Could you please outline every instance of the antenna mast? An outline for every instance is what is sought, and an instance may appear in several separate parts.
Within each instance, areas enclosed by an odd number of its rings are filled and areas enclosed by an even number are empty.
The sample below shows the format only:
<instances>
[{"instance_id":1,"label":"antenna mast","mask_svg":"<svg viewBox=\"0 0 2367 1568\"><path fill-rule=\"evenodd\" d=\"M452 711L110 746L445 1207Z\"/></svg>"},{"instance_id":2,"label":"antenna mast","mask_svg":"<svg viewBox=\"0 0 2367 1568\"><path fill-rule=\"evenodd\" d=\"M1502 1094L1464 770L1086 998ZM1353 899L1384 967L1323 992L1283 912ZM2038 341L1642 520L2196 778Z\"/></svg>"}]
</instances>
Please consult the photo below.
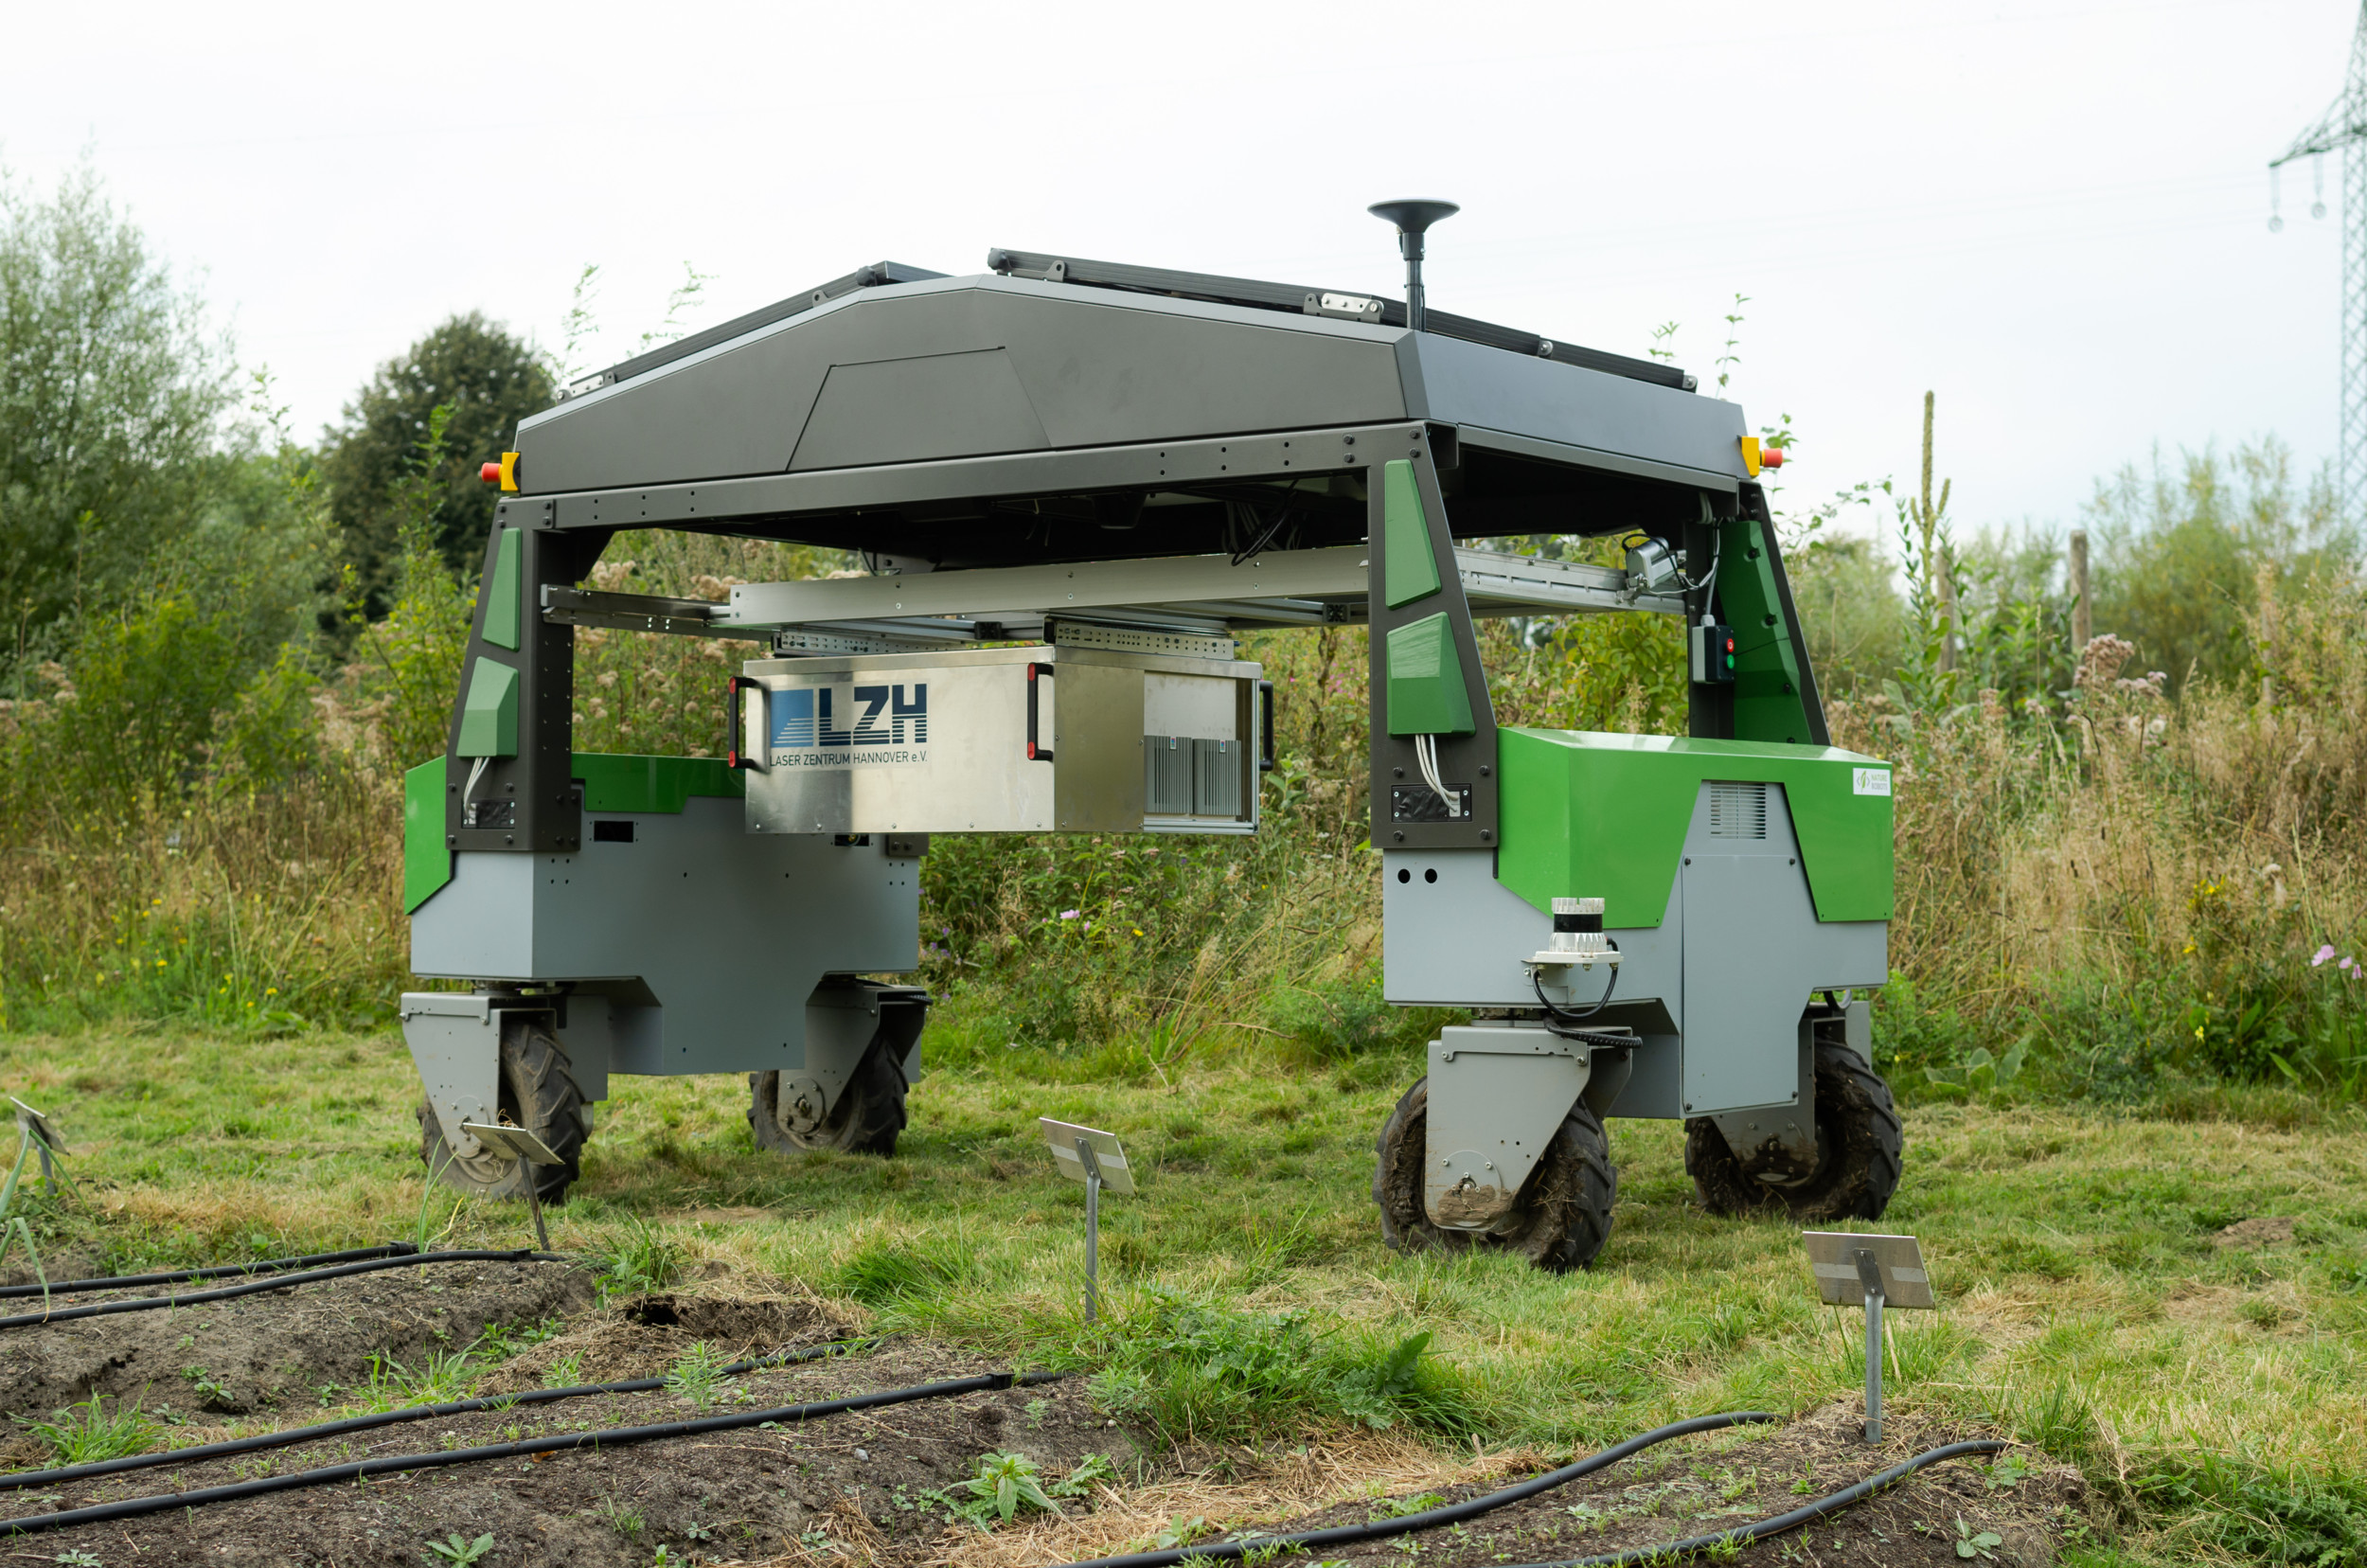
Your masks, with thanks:
<instances>
[{"instance_id":1,"label":"antenna mast","mask_svg":"<svg viewBox=\"0 0 2367 1568\"><path fill-rule=\"evenodd\" d=\"M2363 0L2352 41L2344 90L2320 119L2298 136L2287 151L2270 163L2272 203L2271 232L2282 228L2282 218L2276 214L2276 171L2288 162L2342 151L2342 294L2340 357L2340 420L2338 472L2343 515L2356 520L2367 507L2367 0ZM2312 217L2324 216L2323 200L2313 203Z\"/></svg>"}]
</instances>

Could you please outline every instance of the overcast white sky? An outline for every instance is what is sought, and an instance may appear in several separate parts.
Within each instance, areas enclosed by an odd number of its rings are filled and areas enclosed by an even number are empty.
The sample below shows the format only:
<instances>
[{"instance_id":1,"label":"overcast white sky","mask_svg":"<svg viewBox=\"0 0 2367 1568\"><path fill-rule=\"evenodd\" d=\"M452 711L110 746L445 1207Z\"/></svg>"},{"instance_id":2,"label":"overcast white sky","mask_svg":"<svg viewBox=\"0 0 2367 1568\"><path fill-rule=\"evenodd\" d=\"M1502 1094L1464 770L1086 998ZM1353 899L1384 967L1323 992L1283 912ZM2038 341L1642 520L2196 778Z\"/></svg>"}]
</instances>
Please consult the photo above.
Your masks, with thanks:
<instances>
[{"instance_id":1,"label":"overcast white sky","mask_svg":"<svg viewBox=\"0 0 2367 1568\"><path fill-rule=\"evenodd\" d=\"M2314 467L2336 440L2340 173L2327 167L2328 218L2312 223L2307 170L2287 171L2284 233L2269 233L2266 163L2337 96L2358 9L2335 0L1892 0L1878 4L1206 4L1191 7L977 5L337 7L0 4L0 163L44 186L85 152L176 265L201 271L247 363L269 362L306 433L330 419L372 368L449 312L475 308L553 342L578 268L600 261L610 360L654 322L686 261L714 276L703 325L884 258L953 273L980 271L990 244L1380 292L1400 282L1390 233L1362 207L1394 195L1446 196L1465 208L1431 239L1433 305L1632 355L1673 319L1680 363L1713 381L1731 296L1749 294L1732 392L1757 424L1789 412L1801 436L1791 496L1914 470L1922 390L1939 392L1939 457L1965 524L2072 521L2097 475L2150 452L2278 434Z\"/></svg>"}]
</instances>

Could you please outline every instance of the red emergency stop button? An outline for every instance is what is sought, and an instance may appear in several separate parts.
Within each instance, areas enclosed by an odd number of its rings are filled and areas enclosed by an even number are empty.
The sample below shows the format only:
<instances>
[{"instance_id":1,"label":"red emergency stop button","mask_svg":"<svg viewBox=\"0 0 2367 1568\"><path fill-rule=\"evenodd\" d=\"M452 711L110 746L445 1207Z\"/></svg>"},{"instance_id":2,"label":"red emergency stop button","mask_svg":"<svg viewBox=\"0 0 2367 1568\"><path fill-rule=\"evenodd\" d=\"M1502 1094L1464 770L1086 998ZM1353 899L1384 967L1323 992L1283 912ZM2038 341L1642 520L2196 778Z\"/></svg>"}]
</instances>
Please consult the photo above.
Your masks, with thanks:
<instances>
[{"instance_id":1,"label":"red emergency stop button","mask_svg":"<svg viewBox=\"0 0 2367 1568\"><path fill-rule=\"evenodd\" d=\"M502 476L502 464L498 461L488 461L481 466L480 475L482 482L489 484L498 484Z\"/></svg>"}]
</instances>

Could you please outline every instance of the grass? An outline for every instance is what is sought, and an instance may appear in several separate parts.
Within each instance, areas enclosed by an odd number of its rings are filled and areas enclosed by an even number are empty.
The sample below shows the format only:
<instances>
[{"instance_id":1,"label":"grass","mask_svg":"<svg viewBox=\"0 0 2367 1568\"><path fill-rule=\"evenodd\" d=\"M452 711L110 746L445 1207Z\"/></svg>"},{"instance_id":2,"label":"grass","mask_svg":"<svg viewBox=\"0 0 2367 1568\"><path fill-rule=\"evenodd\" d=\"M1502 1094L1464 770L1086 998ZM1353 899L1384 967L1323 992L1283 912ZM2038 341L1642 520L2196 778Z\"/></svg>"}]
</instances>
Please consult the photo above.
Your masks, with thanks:
<instances>
[{"instance_id":1,"label":"grass","mask_svg":"<svg viewBox=\"0 0 2367 1568\"><path fill-rule=\"evenodd\" d=\"M54 1419L46 1422L15 1417L28 1434L50 1449L59 1466L74 1466L99 1462L143 1452L154 1446L160 1434L157 1424L134 1401L110 1410L96 1397L58 1412Z\"/></svg>"},{"instance_id":2,"label":"grass","mask_svg":"<svg viewBox=\"0 0 2367 1568\"><path fill-rule=\"evenodd\" d=\"M1174 1433L1277 1446L1357 1421L1458 1440L1581 1449L1682 1416L1743 1407L1793 1411L1854 1392L1863 1373L1855 1325L1816 1307L1792 1226L1712 1220L1693 1206L1674 1125L1614 1123L1622 1191L1614 1237L1592 1272L1548 1277L1504 1257L1401 1258L1379 1247L1368 1194L1372 1134L1419 1059L1397 1045L1321 1055L1273 1034L1205 1043L1172 1076L1093 1081L1076 1056L1008 1046L1001 1030L967 1028L957 1007L932 1027L909 1131L895 1161L811 1152L782 1160L752 1147L742 1078L616 1079L572 1202L549 1214L557 1246L608 1258L616 1283L656 1281L715 1259L796 1277L869 1305L881 1327L936 1333L1023 1362L1096 1368L1104 1396ZM2315 1543L2295 1560L2358 1561L2367 1523L2367 1146L2359 1114L2279 1090L2192 1091L2143 1109L2097 1110L1979 1097L1910 1109L1908 1178L1882 1226L1922 1237L1945 1310L1897 1315L1891 1415L1989 1421L2084 1470L2120 1515L2120 1543L2090 1563L2234 1559ZM410 1060L393 1034L276 1038L148 1029L0 1040L0 1081L57 1117L92 1208L43 1209L44 1241L119 1271L318 1251L409 1230L422 1203ZM1034 1125L1041 1114L1114 1128L1136 1154L1144 1192L1103 1204L1102 1321L1081 1317L1082 1189L1056 1179ZM466 1203L453 1221L453 1242L516 1244L525 1221L516 1205ZM2292 1241L2254 1252L2214 1244L2233 1221L2278 1214L2299 1220Z\"/></svg>"}]
</instances>

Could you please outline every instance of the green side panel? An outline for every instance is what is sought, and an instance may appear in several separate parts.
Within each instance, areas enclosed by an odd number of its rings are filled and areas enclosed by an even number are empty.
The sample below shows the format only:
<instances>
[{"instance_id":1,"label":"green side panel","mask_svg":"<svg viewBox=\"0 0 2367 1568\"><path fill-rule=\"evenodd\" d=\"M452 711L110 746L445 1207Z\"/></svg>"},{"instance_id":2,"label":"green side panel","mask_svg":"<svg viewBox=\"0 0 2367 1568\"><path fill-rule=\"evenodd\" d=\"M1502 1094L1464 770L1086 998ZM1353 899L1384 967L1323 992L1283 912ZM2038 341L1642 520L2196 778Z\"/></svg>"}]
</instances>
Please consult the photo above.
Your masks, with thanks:
<instances>
[{"instance_id":1,"label":"green side panel","mask_svg":"<svg viewBox=\"0 0 2367 1568\"><path fill-rule=\"evenodd\" d=\"M463 757L508 757L517 755L518 717L518 673L514 668L481 656L474 662L464 704L455 755Z\"/></svg>"},{"instance_id":2,"label":"green side panel","mask_svg":"<svg viewBox=\"0 0 2367 1568\"><path fill-rule=\"evenodd\" d=\"M1736 639L1736 663L1734 688L1734 727L1736 739L1805 744L1811 739L1791 629L1785 623L1771 559L1764 536L1765 524L1750 518L1736 518L1724 526L1717 592L1720 608Z\"/></svg>"},{"instance_id":3,"label":"green side panel","mask_svg":"<svg viewBox=\"0 0 2367 1568\"><path fill-rule=\"evenodd\" d=\"M573 756L573 776L584 785L583 810L595 812L647 812L680 813L690 796L743 797L746 775L727 768L721 759L664 756L579 754Z\"/></svg>"},{"instance_id":4,"label":"green side panel","mask_svg":"<svg viewBox=\"0 0 2367 1568\"><path fill-rule=\"evenodd\" d=\"M1384 463L1384 597L1387 607L1396 609L1440 592L1442 585L1413 464L1405 459Z\"/></svg>"},{"instance_id":5,"label":"green side panel","mask_svg":"<svg viewBox=\"0 0 2367 1568\"><path fill-rule=\"evenodd\" d=\"M1443 612L1394 629L1386 636L1386 706L1391 735L1472 734L1476 728L1449 618Z\"/></svg>"},{"instance_id":6,"label":"green side panel","mask_svg":"<svg viewBox=\"0 0 2367 1568\"><path fill-rule=\"evenodd\" d=\"M489 582L486 587L487 604L483 635L486 642L514 651L520 647L522 612L520 576L521 544L518 528L508 527L501 530L496 557Z\"/></svg>"},{"instance_id":7,"label":"green side panel","mask_svg":"<svg viewBox=\"0 0 2367 1568\"><path fill-rule=\"evenodd\" d=\"M1499 730L1501 837L1498 880L1544 913L1555 897L1603 897L1609 928L1657 927L1664 916L1700 783L1711 780L1777 783L1784 786L1818 918L1829 921L1888 920L1893 911L1893 807L1888 762L1830 747L1523 728Z\"/></svg>"},{"instance_id":8,"label":"green side panel","mask_svg":"<svg viewBox=\"0 0 2367 1568\"><path fill-rule=\"evenodd\" d=\"M446 761L440 757L406 771L404 779L403 897L406 915L416 910L452 879L452 857L446 842L445 784Z\"/></svg>"}]
</instances>

